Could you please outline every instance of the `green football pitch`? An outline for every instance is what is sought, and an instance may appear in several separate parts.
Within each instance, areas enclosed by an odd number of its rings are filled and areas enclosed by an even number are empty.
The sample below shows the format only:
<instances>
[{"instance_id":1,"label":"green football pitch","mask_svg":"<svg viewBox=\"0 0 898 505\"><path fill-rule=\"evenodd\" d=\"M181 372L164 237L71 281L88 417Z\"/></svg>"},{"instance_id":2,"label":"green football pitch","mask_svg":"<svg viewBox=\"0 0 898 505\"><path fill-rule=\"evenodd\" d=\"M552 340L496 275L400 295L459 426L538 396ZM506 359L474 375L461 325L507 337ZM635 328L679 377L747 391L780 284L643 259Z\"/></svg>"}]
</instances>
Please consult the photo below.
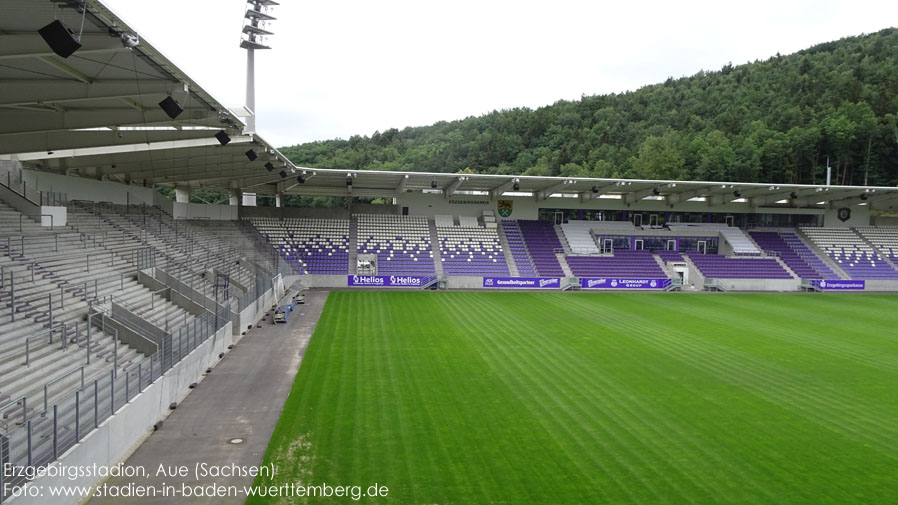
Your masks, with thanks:
<instances>
[{"instance_id":1,"label":"green football pitch","mask_svg":"<svg viewBox=\"0 0 898 505\"><path fill-rule=\"evenodd\" d=\"M436 504L898 504L898 295L633 294L381 292L331 292L263 461L278 467L273 479L257 479L259 486L299 483L304 485L387 486L387 498L361 497L357 503ZM353 503L352 498L253 499L249 503Z\"/></svg>"}]
</instances>

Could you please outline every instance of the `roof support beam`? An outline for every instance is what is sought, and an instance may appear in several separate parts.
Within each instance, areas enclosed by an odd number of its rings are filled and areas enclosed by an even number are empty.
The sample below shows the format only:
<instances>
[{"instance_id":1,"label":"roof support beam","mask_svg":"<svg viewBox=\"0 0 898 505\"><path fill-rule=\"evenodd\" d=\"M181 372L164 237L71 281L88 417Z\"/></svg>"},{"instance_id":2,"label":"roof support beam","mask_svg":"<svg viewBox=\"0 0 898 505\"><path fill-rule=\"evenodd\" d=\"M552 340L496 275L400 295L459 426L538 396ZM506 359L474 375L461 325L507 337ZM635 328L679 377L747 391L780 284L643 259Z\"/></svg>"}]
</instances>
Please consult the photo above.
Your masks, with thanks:
<instances>
[{"instance_id":1,"label":"roof support beam","mask_svg":"<svg viewBox=\"0 0 898 505\"><path fill-rule=\"evenodd\" d=\"M465 176L458 176L448 185L444 191L444 197L447 199L451 197L461 184L463 184L469 178Z\"/></svg>"},{"instance_id":2,"label":"roof support beam","mask_svg":"<svg viewBox=\"0 0 898 505\"><path fill-rule=\"evenodd\" d=\"M16 155L19 161L44 160L63 158L74 158L72 166L93 165L112 162L126 166L129 162L137 164L147 162L153 163L163 160L177 161L179 155L185 159L208 158L205 148L214 147L221 147L218 141L212 136L212 132L206 132L206 137L168 141L163 141L152 143L140 143L55 151L51 154L44 152L20 153ZM251 136L234 136L228 146L235 144L242 144L253 141ZM229 156L243 155L241 149L230 149ZM153 160L145 154L150 151L159 151ZM192 153L188 150L200 148L202 152ZM220 151L214 151L213 155L223 156Z\"/></svg>"},{"instance_id":3,"label":"roof support beam","mask_svg":"<svg viewBox=\"0 0 898 505\"><path fill-rule=\"evenodd\" d=\"M494 188L490 191L490 199L495 201L499 197L505 192L512 189L517 178L511 178Z\"/></svg>"},{"instance_id":4,"label":"roof support beam","mask_svg":"<svg viewBox=\"0 0 898 505\"><path fill-rule=\"evenodd\" d=\"M677 193L670 194L667 199L671 207L678 203L685 202L692 198L701 197L710 194L711 192L716 186L705 186L700 188L691 190L684 191Z\"/></svg>"},{"instance_id":5,"label":"roof support beam","mask_svg":"<svg viewBox=\"0 0 898 505\"><path fill-rule=\"evenodd\" d=\"M543 200L548 199L550 195L555 193L567 186L571 181L565 180L561 182L539 191L536 190L537 200Z\"/></svg>"},{"instance_id":6,"label":"roof support beam","mask_svg":"<svg viewBox=\"0 0 898 505\"><path fill-rule=\"evenodd\" d=\"M0 80L0 85L5 91L0 97L0 106L6 106L48 103L64 103L111 99L172 93L183 90L183 84L161 79L141 79L138 90L136 81L132 79L113 79L90 82L77 81L29 79L30 80Z\"/></svg>"},{"instance_id":7,"label":"roof support beam","mask_svg":"<svg viewBox=\"0 0 898 505\"><path fill-rule=\"evenodd\" d=\"M120 109L104 109L72 110L60 112L37 113L33 111L17 110L4 111L3 120L0 124L0 135L96 128L115 126L136 126L169 125L183 122L193 126L228 127L222 123L217 112L202 108L185 109L177 122L173 122L161 109L156 108L146 111L139 111L124 107Z\"/></svg>"},{"instance_id":8,"label":"roof support beam","mask_svg":"<svg viewBox=\"0 0 898 505\"><path fill-rule=\"evenodd\" d=\"M405 175L404 175L399 185L396 190L395 195L398 198L405 190L409 180L409 175L407 174Z\"/></svg>"},{"instance_id":9,"label":"roof support beam","mask_svg":"<svg viewBox=\"0 0 898 505\"><path fill-rule=\"evenodd\" d=\"M0 136L0 154L31 153L54 151L75 150L92 148L167 141L208 138L216 132L211 130L176 130L172 129L144 130L119 130L107 129L105 130L73 131L61 131L42 133L29 133Z\"/></svg>"},{"instance_id":10,"label":"roof support beam","mask_svg":"<svg viewBox=\"0 0 898 505\"><path fill-rule=\"evenodd\" d=\"M89 83L93 80L89 76L69 65L53 55L39 57L39 60L49 65L55 69L68 75L72 78L82 83Z\"/></svg>"},{"instance_id":11,"label":"roof support beam","mask_svg":"<svg viewBox=\"0 0 898 505\"><path fill-rule=\"evenodd\" d=\"M0 60L8 60L49 56L54 54L40 35L35 32L8 32L0 35ZM105 53L125 50L119 38L103 34L92 34L86 33L81 36L81 47L78 51L79 55L95 53Z\"/></svg>"}]
</instances>

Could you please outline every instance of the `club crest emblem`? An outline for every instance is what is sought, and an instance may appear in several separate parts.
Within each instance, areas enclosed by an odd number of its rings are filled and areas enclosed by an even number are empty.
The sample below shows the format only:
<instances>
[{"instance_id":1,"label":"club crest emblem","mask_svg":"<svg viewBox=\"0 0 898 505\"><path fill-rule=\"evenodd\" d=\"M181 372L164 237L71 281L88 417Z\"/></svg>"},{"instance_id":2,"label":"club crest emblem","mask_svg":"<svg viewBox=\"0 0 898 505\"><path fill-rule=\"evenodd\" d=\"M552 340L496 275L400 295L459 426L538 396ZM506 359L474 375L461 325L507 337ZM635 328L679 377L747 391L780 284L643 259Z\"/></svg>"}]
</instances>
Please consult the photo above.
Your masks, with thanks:
<instances>
[{"instance_id":1,"label":"club crest emblem","mask_svg":"<svg viewBox=\"0 0 898 505\"><path fill-rule=\"evenodd\" d=\"M512 213L513 205L513 200L498 200L497 206L498 208L498 213L501 217L505 218L509 217Z\"/></svg>"}]
</instances>

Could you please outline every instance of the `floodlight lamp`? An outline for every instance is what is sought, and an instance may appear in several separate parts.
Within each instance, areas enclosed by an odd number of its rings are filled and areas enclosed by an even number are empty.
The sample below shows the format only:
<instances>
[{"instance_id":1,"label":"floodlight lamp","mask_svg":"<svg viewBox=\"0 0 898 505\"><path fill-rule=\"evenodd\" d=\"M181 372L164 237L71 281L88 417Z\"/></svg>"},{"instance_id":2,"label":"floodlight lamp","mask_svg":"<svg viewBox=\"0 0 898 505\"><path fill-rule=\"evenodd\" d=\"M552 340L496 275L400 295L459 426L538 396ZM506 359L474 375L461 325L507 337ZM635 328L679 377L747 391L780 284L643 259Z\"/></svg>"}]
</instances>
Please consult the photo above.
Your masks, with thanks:
<instances>
[{"instance_id":1,"label":"floodlight lamp","mask_svg":"<svg viewBox=\"0 0 898 505\"><path fill-rule=\"evenodd\" d=\"M140 41L139 40L139 36L122 33L121 37L121 41L122 45L126 48L131 49L138 46Z\"/></svg>"}]
</instances>

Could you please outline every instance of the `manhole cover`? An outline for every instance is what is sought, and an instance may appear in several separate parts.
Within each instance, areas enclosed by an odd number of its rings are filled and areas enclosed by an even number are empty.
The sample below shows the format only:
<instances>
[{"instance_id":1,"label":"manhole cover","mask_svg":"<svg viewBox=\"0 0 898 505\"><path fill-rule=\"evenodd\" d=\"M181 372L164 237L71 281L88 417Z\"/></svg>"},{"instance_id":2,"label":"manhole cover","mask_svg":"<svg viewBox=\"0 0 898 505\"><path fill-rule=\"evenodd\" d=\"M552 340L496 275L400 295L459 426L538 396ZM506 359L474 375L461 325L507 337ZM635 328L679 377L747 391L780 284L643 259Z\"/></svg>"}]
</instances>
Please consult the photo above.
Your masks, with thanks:
<instances>
[{"instance_id":1,"label":"manhole cover","mask_svg":"<svg viewBox=\"0 0 898 505\"><path fill-rule=\"evenodd\" d=\"M233 438L228 441L229 443L234 445L241 444L245 441L244 440L243 438Z\"/></svg>"}]
</instances>

